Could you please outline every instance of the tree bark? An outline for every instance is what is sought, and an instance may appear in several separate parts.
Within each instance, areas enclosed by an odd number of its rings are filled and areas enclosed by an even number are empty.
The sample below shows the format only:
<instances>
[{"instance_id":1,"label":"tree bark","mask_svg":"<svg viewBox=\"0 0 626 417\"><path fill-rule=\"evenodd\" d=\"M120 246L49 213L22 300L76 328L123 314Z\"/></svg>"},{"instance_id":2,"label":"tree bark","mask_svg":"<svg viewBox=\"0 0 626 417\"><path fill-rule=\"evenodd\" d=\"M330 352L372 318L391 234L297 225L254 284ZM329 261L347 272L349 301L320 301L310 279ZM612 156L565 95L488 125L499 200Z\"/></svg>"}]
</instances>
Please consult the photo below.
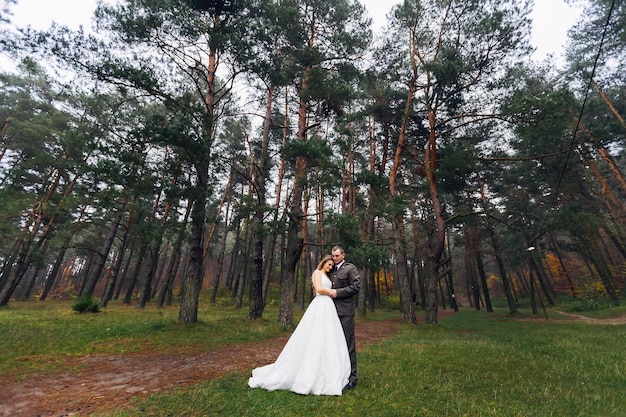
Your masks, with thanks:
<instances>
[{"instance_id":1,"label":"tree bark","mask_svg":"<svg viewBox=\"0 0 626 417\"><path fill-rule=\"evenodd\" d=\"M257 205L253 219L253 252L252 256L254 268L251 278L250 285L250 306L248 319L253 320L261 318L264 310L263 283L264 273L264 265L263 261L264 249L264 244L266 233L263 225L263 221L266 211L266 185L268 173L269 159L269 145L272 108L274 97L275 86L271 84L268 89L264 123L263 122L261 150L259 157L254 183L257 199Z\"/></svg>"}]
</instances>

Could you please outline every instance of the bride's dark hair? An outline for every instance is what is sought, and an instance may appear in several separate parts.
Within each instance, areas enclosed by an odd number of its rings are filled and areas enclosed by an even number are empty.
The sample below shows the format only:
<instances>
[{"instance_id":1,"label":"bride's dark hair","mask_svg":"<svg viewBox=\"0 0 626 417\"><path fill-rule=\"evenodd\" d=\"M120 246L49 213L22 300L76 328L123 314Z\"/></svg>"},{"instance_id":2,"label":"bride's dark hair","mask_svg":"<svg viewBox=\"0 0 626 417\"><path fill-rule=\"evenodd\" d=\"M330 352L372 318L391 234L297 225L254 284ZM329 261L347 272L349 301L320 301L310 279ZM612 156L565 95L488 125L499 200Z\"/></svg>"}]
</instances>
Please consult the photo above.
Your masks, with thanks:
<instances>
[{"instance_id":1,"label":"bride's dark hair","mask_svg":"<svg viewBox=\"0 0 626 417\"><path fill-rule=\"evenodd\" d=\"M332 260L332 256L330 255L325 255L318 265L317 268L318 270L322 270L323 266L330 260Z\"/></svg>"}]
</instances>

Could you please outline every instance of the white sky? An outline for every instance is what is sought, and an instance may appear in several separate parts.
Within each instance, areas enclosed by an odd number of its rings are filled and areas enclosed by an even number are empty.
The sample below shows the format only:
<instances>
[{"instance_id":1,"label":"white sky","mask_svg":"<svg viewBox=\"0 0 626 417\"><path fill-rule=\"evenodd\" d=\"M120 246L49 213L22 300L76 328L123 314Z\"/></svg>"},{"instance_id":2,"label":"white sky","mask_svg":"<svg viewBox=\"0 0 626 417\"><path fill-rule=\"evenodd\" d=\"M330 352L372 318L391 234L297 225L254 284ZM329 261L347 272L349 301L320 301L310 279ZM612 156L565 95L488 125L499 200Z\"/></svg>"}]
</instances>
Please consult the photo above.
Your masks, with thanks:
<instances>
[{"instance_id":1,"label":"white sky","mask_svg":"<svg viewBox=\"0 0 626 417\"><path fill-rule=\"evenodd\" d=\"M580 13L580 9L568 5L562 0L534 0L535 5L530 17L533 21L533 28L531 36L531 42L537 49L533 58L540 60L544 58L549 54L553 54L558 57L563 55L566 41L566 35L567 31L576 21ZM374 31L378 30L385 22L386 15L390 10L393 5L400 3L400 0L360 0L365 6L374 21Z\"/></svg>"},{"instance_id":2,"label":"white sky","mask_svg":"<svg viewBox=\"0 0 626 417\"><path fill-rule=\"evenodd\" d=\"M82 24L86 30L91 27L91 18L97 0L18 0L18 4L12 7L13 15L11 21L17 26L21 27L30 25L38 29L46 29L52 21L77 29ZM553 54L557 57L562 56L566 40L566 32L574 23L581 10L565 4L563 0L535 0L535 6L531 17L533 21L533 31L531 39L532 44L537 48L534 58L540 60L544 58L549 54ZM374 31L379 30L384 24L386 15L393 5L397 4L401 0L361 0L374 20Z\"/></svg>"}]
</instances>

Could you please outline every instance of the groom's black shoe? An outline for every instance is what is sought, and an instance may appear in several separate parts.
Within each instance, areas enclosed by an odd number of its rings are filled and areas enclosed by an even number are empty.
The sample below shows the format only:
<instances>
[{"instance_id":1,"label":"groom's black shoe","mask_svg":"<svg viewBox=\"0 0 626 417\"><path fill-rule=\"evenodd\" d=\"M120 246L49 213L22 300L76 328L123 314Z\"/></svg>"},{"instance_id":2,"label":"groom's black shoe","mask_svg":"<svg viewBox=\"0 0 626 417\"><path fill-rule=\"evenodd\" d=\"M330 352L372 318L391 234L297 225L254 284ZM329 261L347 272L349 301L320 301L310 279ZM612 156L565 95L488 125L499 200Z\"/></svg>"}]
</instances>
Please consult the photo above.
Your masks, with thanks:
<instances>
[{"instance_id":1,"label":"groom's black shoe","mask_svg":"<svg viewBox=\"0 0 626 417\"><path fill-rule=\"evenodd\" d=\"M344 390L350 390L355 388L356 387L356 383L351 381L349 382L348 382L344 388Z\"/></svg>"}]
</instances>

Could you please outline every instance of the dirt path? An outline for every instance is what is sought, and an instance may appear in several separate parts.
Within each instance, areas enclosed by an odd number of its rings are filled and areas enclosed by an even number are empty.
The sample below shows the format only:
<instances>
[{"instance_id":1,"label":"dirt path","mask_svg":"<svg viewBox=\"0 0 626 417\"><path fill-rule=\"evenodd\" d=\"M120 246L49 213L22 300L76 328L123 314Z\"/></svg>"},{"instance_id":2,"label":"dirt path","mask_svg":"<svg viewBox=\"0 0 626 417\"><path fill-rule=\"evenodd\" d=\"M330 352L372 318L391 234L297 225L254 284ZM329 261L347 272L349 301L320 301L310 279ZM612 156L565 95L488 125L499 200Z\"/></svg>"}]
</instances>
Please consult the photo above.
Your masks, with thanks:
<instances>
[{"instance_id":1,"label":"dirt path","mask_svg":"<svg viewBox=\"0 0 626 417\"><path fill-rule=\"evenodd\" d=\"M69 364L74 368L79 367L82 371L61 373L56 375L30 378L22 381L0 381L0 416L13 417L42 417L85 416L97 410L113 409L134 397L148 395L152 393L200 383L208 379L218 377L228 372L247 370L274 361L287 341L286 337L192 354L179 354L146 350L128 355L99 355L82 357ZM373 343L381 342L397 332L400 319L387 321L368 321L358 324L356 329L357 349Z\"/></svg>"},{"instance_id":2,"label":"dirt path","mask_svg":"<svg viewBox=\"0 0 626 417\"><path fill-rule=\"evenodd\" d=\"M556 312L560 314L569 318L573 320L582 321L593 324L614 325L619 325L626 324L626 316L609 318L605 319L600 319L592 318L577 314L568 313L560 311Z\"/></svg>"}]
</instances>

